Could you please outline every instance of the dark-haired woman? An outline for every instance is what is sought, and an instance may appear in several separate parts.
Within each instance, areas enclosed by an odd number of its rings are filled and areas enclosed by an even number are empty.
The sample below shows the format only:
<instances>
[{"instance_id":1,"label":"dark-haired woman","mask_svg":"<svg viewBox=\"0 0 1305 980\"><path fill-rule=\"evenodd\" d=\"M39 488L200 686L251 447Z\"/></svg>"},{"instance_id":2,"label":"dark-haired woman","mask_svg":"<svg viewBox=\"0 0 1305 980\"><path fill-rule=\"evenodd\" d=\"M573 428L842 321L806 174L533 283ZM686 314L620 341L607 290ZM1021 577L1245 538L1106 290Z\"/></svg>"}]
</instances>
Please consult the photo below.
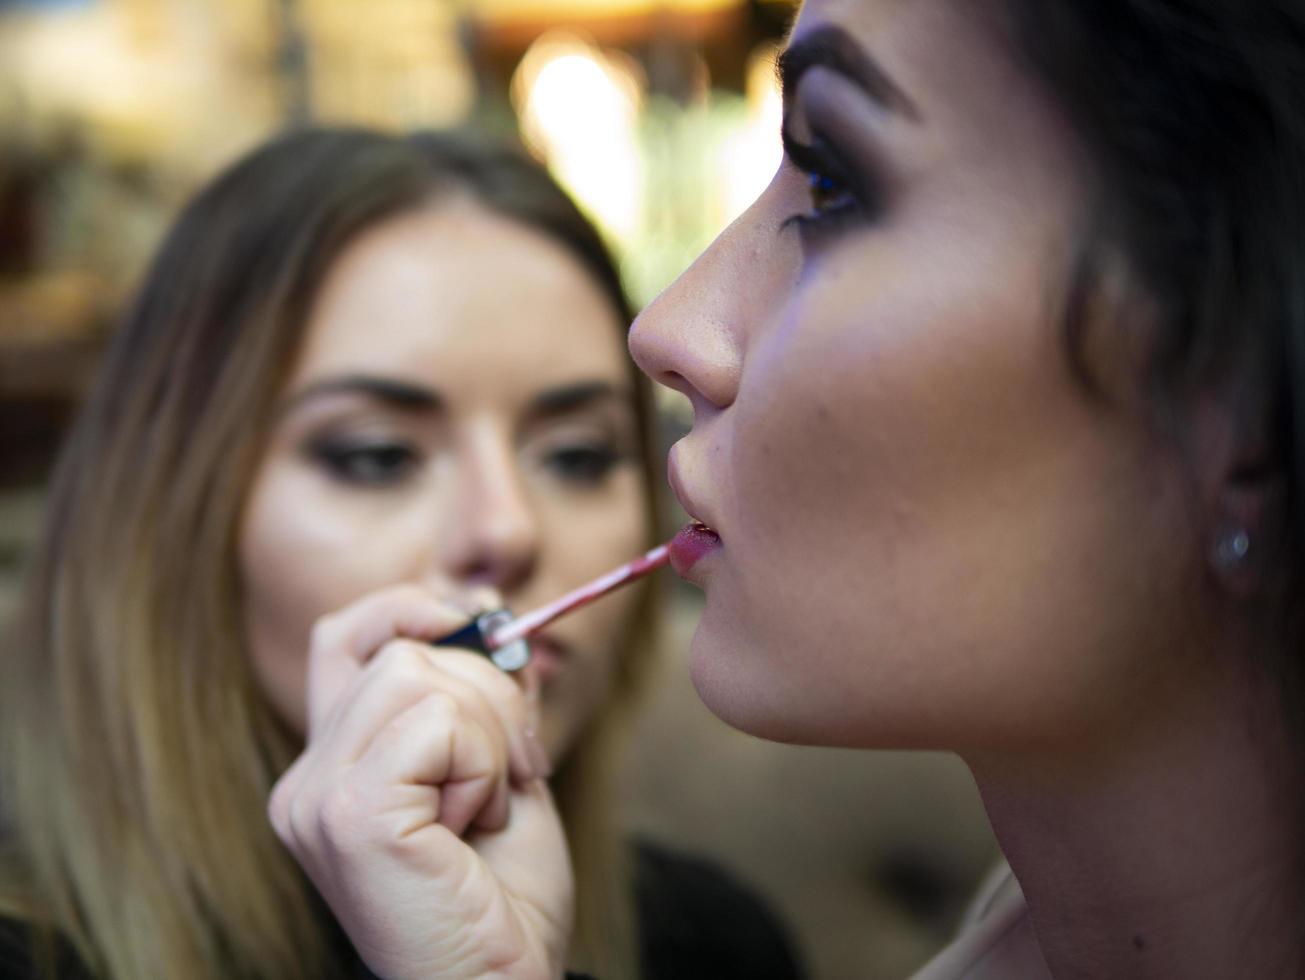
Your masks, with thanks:
<instances>
[{"instance_id":1,"label":"dark-haired woman","mask_svg":"<svg viewBox=\"0 0 1305 980\"><path fill-rule=\"evenodd\" d=\"M1014 876L926 978L1296 978L1305 975L1302 848L1305 508L1305 8L1298 2L1210 0L810 0L783 56L786 159L766 192L635 325L630 344L643 370L692 399L695 428L671 453L671 483L697 524L681 537L676 566L707 593L690 665L703 700L729 723L767 738L838 746L948 748L970 764ZM439 949L447 975L551 976L557 924L536 917L560 884L517 863L536 853L530 802L523 789L492 848L451 838L428 856L426 887L436 894L472 863L479 916L418 930L386 931L370 905L379 958ZM368 838L348 825L297 843L309 865L334 852L360 856L358 882L366 881ZM360 911L379 895L340 888L337 901ZM432 765L455 771L465 760L456 745ZM323 771L307 802L338 778ZM484 938L472 955L456 936Z\"/></svg>"}]
</instances>

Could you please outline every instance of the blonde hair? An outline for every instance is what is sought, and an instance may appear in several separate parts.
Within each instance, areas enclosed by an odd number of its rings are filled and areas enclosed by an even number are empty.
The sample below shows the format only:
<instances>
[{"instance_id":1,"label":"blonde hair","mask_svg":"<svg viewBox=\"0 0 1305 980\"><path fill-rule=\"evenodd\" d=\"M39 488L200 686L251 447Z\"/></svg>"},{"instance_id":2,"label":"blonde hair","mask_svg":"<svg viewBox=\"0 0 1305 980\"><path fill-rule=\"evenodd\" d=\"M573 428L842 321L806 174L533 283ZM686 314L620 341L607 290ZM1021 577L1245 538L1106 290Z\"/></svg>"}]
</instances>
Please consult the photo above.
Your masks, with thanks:
<instances>
[{"instance_id":1,"label":"blonde hair","mask_svg":"<svg viewBox=\"0 0 1305 980\"><path fill-rule=\"evenodd\" d=\"M627 316L616 273L596 233L542 171L517 151L455 134L391 137L358 130L313 130L267 144L222 175L186 209L159 252L135 306L122 325L53 481L46 532L5 656L0 708L0 911L29 921L46 938L44 963L51 965L50 936L65 940L94 974L107 980L162 978L319 978L339 975L341 936L303 875L272 834L264 813L271 784L298 751L297 739L279 723L255 686L244 647L235 535L275 393L297 349L308 303L333 259L361 229L451 188L467 191L489 208L553 235L581 261ZM579 903L576 959L614 978L637 975L630 883L622 868L603 782L609 737L637 684L636 643L626 653L618 693L558 773L559 802L575 848ZM644 432L653 432L647 387L631 365ZM651 497L654 485L651 454L644 469ZM648 592L638 632L648 625Z\"/></svg>"},{"instance_id":2,"label":"blonde hair","mask_svg":"<svg viewBox=\"0 0 1305 980\"><path fill-rule=\"evenodd\" d=\"M609 980L634 980L639 976L638 957L640 938L633 900L633 856L620 835L611 789L632 709L645 688L648 669L655 660L659 638L661 595L654 583L643 584L639 604L621 651L621 663L613 693L549 782L565 826L577 883L576 920L571 952L572 965L579 971Z\"/></svg>"}]
</instances>

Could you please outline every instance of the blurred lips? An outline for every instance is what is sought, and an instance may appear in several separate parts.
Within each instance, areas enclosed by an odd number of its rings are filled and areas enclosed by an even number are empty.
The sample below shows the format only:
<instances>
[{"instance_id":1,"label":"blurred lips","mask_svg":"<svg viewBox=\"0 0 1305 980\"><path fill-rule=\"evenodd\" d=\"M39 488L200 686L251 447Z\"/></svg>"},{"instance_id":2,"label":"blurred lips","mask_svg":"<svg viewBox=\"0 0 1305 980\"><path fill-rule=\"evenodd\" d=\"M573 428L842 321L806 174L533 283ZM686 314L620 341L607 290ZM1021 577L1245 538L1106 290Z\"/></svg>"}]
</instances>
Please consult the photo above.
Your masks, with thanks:
<instances>
[{"instance_id":1,"label":"blurred lips","mask_svg":"<svg viewBox=\"0 0 1305 980\"><path fill-rule=\"evenodd\" d=\"M564 670L570 655L566 646L547 634L541 633L531 637L528 641L531 655L530 662L536 671L541 682L546 684Z\"/></svg>"}]
</instances>

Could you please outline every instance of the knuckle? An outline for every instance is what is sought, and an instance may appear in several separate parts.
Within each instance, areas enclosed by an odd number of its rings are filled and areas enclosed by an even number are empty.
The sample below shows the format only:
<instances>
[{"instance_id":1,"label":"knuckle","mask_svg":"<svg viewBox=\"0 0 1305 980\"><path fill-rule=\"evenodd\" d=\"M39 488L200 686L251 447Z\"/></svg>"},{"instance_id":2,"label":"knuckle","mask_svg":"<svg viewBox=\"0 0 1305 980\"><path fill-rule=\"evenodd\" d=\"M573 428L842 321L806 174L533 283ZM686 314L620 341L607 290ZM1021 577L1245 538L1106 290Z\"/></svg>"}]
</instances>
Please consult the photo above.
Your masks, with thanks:
<instances>
[{"instance_id":1,"label":"knuckle","mask_svg":"<svg viewBox=\"0 0 1305 980\"><path fill-rule=\"evenodd\" d=\"M407 604L431 603L433 597L430 592L415 583L407 582L393 587L388 594L395 600Z\"/></svg>"},{"instance_id":2,"label":"knuckle","mask_svg":"<svg viewBox=\"0 0 1305 980\"><path fill-rule=\"evenodd\" d=\"M408 827L400 825L396 820L395 825L388 829L381 844L381 850L388 858L398 864L403 865L408 863L416 856L420 855L420 849L415 842L413 836L406 832Z\"/></svg>"},{"instance_id":3,"label":"knuckle","mask_svg":"<svg viewBox=\"0 0 1305 980\"><path fill-rule=\"evenodd\" d=\"M310 654L317 654L330 649L335 645L340 628L340 613L328 613L317 618L311 626L309 636L309 646Z\"/></svg>"},{"instance_id":4,"label":"knuckle","mask_svg":"<svg viewBox=\"0 0 1305 980\"><path fill-rule=\"evenodd\" d=\"M376 736L377 742L385 749L399 749L419 745L429 752L446 751L445 746L452 732L466 726L457 699L442 691L436 691L424 696L410 709L403 712L388 723L383 731Z\"/></svg>"},{"instance_id":5,"label":"knuckle","mask_svg":"<svg viewBox=\"0 0 1305 980\"><path fill-rule=\"evenodd\" d=\"M312 825L313 823L309 807L301 794L296 794L288 803L285 812L285 832L289 843L295 846L303 847L313 840Z\"/></svg>"},{"instance_id":6,"label":"knuckle","mask_svg":"<svg viewBox=\"0 0 1305 980\"><path fill-rule=\"evenodd\" d=\"M274 788L268 802L267 811L268 818L278 838L287 846L291 843L291 831L289 817L290 806L289 791L284 782L278 782Z\"/></svg>"},{"instance_id":7,"label":"knuckle","mask_svg":"<svg viewBox=\"0 0 1305 980\"><path fill-rule=\"evenodd\" d=\"M423 716L428 719L452 722L457 719L461 711L461 707L457 698L449 692L444 690L435 690L423 698L421 708Z\"/></svg>"},{"instance_id":8,"label":"knuckle","mask_svg":"<svg viewBox=\"0 0 1305 980\"><path fill-rule=\"evenodd\" d=\"M361 796L351 784L342 782L332 787L324 796L316 814L316 826L323 839L337 848L356 836L364 820L365 804Z\"/></svg>"},{"instance_id":9,"label":"knuckle","mask_svg":"<svg viewBox=\"0 0 1305 980\"><path fill-rule=\"evenodd\" d=\"M406 686L426 685L430 683L432 672L430 663L422 647L413 641L402 639L394 639L383 645L374 659L376 670L384 673L392 679Z\"/></svg>"}]
</instances>

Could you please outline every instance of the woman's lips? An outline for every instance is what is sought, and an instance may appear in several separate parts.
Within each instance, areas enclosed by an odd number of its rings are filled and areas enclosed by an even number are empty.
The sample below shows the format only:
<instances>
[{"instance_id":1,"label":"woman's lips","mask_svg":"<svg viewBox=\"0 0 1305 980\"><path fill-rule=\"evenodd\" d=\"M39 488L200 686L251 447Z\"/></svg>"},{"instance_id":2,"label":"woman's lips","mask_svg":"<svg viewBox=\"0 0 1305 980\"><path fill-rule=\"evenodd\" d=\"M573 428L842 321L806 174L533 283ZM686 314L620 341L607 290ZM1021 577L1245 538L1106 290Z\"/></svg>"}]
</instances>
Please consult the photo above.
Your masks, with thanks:
<instances>
[{"instance_id":1,"label":"woman's lips","mask_svg":"<svg viewBox=\"0 0 1305 980\"><path fill-rule=\"evenodd\" d=\"M531 653L530 665L536 670L541 683L548 683L564 670L569 656L565 647L550 637L543 635L535 635L528 640Z\"/></svg>"},{"instance_id":2,"label":"woman's lips","mask_svg":"<svg viewBox=\"0 0 1305 980\"><path fill-rule=\"evenodd\" d=\"M700 522L694 521L680 531L669 544L670 563L677 574L683 577L707 554L721 547L720 537L715 531Z\"/></svg>"}]
</instances>

